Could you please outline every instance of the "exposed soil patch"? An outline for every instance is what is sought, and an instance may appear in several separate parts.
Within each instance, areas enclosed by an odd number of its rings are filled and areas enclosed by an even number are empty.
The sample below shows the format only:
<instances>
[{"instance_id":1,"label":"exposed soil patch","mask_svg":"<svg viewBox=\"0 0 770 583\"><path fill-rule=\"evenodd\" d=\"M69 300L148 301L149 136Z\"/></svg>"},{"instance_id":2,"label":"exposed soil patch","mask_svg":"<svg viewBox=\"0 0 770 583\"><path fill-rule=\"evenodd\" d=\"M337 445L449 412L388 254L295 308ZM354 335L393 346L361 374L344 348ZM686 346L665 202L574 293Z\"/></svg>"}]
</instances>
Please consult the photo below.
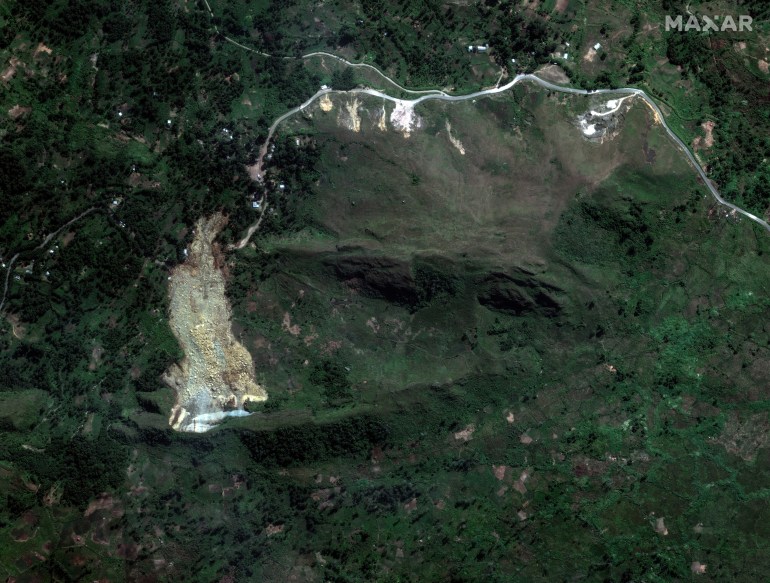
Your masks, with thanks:
<instances>
[{"instance_id":1,"label":"exposed soil patch","mask_svg":"<svg viewBox=\"0 0 770 583\"><path fill-rule=\"evenodd\" d=\"M331 111L333 108L333 104L328 94L327 95L323 95L319 101L319 105L322 111L327 112Z\"/></svg>"},{"instance_id":2,"label":"exposed soil patch","mask_svg":"<svg viewBox=\"0 0 770 583\"><path fill-rule=\"evenodd\" d=\"M75 236L75 232L74 231L70 231L66 233L65 233L62 238L62 244L61 242L62 247L65 247L71 243Z\"/></svg>"},{"instance_id":3,"label":"exposed soil patch","mask_svg":"<svg viewBox=\"0 0 770 583\"><path fill-rule=\"evenodd\" d=\"M13 336L19 339L23 339L26 335L26 328L21 322L17 315L9 314L7 317L7 321L11 324Z\"/></svg>"},{"instance_id":4,"label":"exposed soil patch","mask_svg":"<svg viewBox=\"0 0 770 583\"><path fill-rule=\"evenodd\" d=\"M547 81L558 84L569 84L570 80L569 78L561 67L557 65L547 65L536 71L537 76Z\"/></svg>"},{"instance_id":5,"label":"exposed soil patch","mask_svg":"<svg viewBox=\"0 0 770 583\"><path fill-rule=\"evenodd\" d=\"M460 431L454 433L454 439L460 441L466 442L470 440L472 436L475 431L475 427L472 423Z\"/></svg>"},{"instance_id":6,"label":"exposed soil patch","mask_svg":"<svg viewBox=\"0 0 770 583\"><path fill-rule=\"evenodd\" d=\"M708 149L712 147L714 143L713 132L716 124L711 120L704 122L701 126L705 132L705 136L699 136L694 139L692 146L694 150Z\"/></svg>"},{"instance_id":7,"label":"exposed soil patch","mask_svg":"<svg viewBox=\"0 0 770 583\"><path fill-rule=\"evenodd\" d=\"M358 99L354 98L351 102L345 103L339 114L339 122L341 126L357 133L361 131L361 120L359 112L360 104Z\"/></svg>"},{"instance_id":8,"label":"exposed soil patch","mask_svg":"<svg viewBox=\"0 0 770 583\"><path fill-rule=\"evenodd\" d=\"M103 347L97 345L92 349L90 361L88 366L89 370L93 371L97 369L101 363L102 358L104 354L104 351Z\"/></svg>"},{"instance_id":9,"label":"exposed soil patch","mask_svg":"<svg viewBox=\"0 0 770 583\"><path fill-rule=\"evenodd\" d=\"M16 120L32 111L32 108L27 106L27 107L17 104L8 110L8 115L12 120Z\"/></svg>"},{"instance_id":10,"label":"exposed soil patch","mask_svg":"<svg viewBox=\"0 0 770 583\"><path fill-rule=\"evenodd\" d=\"M17 69L22 63L15 57L11 57L9 60L9 65L3 72L0 76L0 80L4 82L8 82L16 75Z\"/></svg>"},{"instance_id":11,"label":"exposed soil patch","mask_svg":"<svg viewBox=\"0 0 770 583\"><path fill-rule=\"evenodd\" d=\"M42 54L51 55L52 53L52 49L42 43L39 43L34 52L34 57L36 58L40 56Z\"/></svg>"},{"instance_id":12,"label":"exposed soil patch","mask_svg":"<svg viewBox=\"0 0 770 583\"><path fill-rule=\"evenodd\" d=\"M299 336L301 333L301 328L296 324L292 325L291 321L291 317L289 312L285 312L282 323L282 329L293 336Z\"/></svg>"},{"instance_id":13,"label":"exposed soil patch","mask_svg":"<svg viewBox=\"0 0 770 583\"><path fill-rule=\"evenodd\" d=\"M102 494L98 499L91 502L84 513L84 517L88 517L96 512L100 510L111 510L115 507L115 502L113 498L106 494Z\"/></svg>"},{"instance_id":14,"label":"exposed soil patch","mask_svg":"<svg viewBox=\"0 0 770 583\"><path fill-rule=\"evenodd\" d=\"M377 124L378 129L381 131L387 131L386 110L384 106L380 109L380 115Z\"/></svg>"},{"instance_id":15,"label":"exposed soil patch","mask_svg":"<svg viewBox=\"0 0 770 583\"><path fill-rule=\"evenodd\" d=\"M446 119L446 128L449 140L452 145L458 150L461 155L465 155L465 149L462 143L457 138L452 135L452 130L450 122Z\"/></svg>"},{"instance_id":16,"label":"exposed soil patch","mask_svg":"<svg viewBox=\"0 0 770 583\"><path fill-rule=\"evenodd\" d=\"M594 62L595 58L596 58L597 52L594 48L590 48L589 49L583 57L583 61L588 62Z\"/></svg>"},{"instance_id":17,"label":"exposed soil patch","mask_svg":"<svg viewBox=\"0 0 770 583\"><path fill-rule=\"evenodd\" d=\"M422 119L414 112L414 106L411 102L405 101L399 101L391 113L390 120L395 129L401 132L403 136L408 138L413 131L422 127Z\"/></svg>"},{"instance_id":18,"label":"exposed soil patch","mask_svg":"<svg viewBox=\"0 0 770 583\"><path fill-rule=\"evenodd\" d=\"M770 63L767 62L769 61L763 60L758 60L757 65L760 70L764 73L766 73L766 74L770 72Z\"/></svg>"},{"instance_id":19,"label":"exposed soil patch","mask_svg":"<svg viewBox=\"0 0 770 583\"><path fill-rule=\"evenodd\" d=\"M527 493L527 489L525 483L529 478L529 472L525 470L521 474L518 480L513 484L513 488L522 495Z\"/></svg>"},{"instance_id":20,"label":"exposed soil patch","mask_svg":"<svg viewBox=\"0 0 770 583\"><path fill-rule=\"evenodd\" d=\"M258 181L261 179L260 170L260 166L257 162L255 164L247 166L246 167L247 172L252 181Z\"/></svg>"}]
</instances>

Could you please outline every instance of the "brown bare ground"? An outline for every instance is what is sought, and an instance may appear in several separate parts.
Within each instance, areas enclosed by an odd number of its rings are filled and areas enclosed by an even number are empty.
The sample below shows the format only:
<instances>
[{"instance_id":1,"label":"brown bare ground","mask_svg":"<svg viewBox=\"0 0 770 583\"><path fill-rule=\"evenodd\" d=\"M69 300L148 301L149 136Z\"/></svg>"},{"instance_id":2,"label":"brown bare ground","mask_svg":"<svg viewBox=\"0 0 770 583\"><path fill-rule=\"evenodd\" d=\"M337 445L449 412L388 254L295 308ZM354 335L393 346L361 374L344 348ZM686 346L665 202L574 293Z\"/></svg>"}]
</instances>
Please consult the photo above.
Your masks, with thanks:
<instances>
[{"instance_id":1,"label":"brown bare ground","mask_svg":"<svg viewBox=\"0 0 770 583\"><path fill-rule=\"evenodd\" d=\"M770 63L767 62L769 61L763 60L758 60L757 64L759 69L765 74L770 73Z\"/></svg>"},{"instance_id":2,"label":"brown bare ground","mask_svg":"<svg viewBox=\"0 0 770 583\"><path fill-rule=\"evenodd\" d=\"M21 322L17 315L9 314L7 316L7 321L11 324L12 332L13 336L18 339L23 339L26 335L26 328Z\"/></svg>"},{"instance_id":3,"label":"brown bare ground","mask_svg":"<svg viewBox=\"0 0 770 583\"><path fill-rule=\"evenodd\" d=\"M666 536L670 533L667 528L663 517L660 517L655 520L654 528L655 532L661 535Z\"/></svg>"},{"instance_id":4,"label":"brown bare ground","mask_svg":"<svg viewBox=\"0 0 770 583\"><path fill-rule=\"evenodd\" d=\"M62 240L62 247L66 247L73 240L75 236L75 232L73 231L69 231L63 235Z\"/></svg>"},{"instance_id":5,"label":"brown bare ground","mask_svg":"<svg viewBox=\"0 0 770 583\"><path fill-rule=\"evenodd\" d=\"M267 536L272 536L279 533L283 532L285 528L285 524L268 524L266 528L265 527L265 532Z\"/></svg>"},{"instance_id":6,"label":"brown bare ground","mask_svg":"<svg viewBox=\"0 0 770 583\"><path fill-rule=\"evenodd\" d=\"M0 73L0 78L3 82L7 82L11 80L15 75L19 66L23 63L16 57L11 57L9 60L9 65L1 75Z\"/></svg>"},{"instance_id":7,"label":"brown bare ground","mask_svg":"<svg viewBox=\"0 0 770 583\"><path fill-rule=\"evenodd\" d=\"M87 517L91 515L98 510L110 510L114 507L115 503L114 499L110 495L104 494L97 499L91 502L84 513L84 516Z\"/></svg>"},{"instance_id":8,"label":"brown bare ground","mask_svg":"<svg viewBox=\"0 0 770 583\"><path fill-rule=\"evenodd\" d=\"M707 565L699 562L695 561L691 563L691 572L695 574L705 574L707 569Z\"/></svg>"},{"instance_id":9,"label":"brown bare ground","mask_svg":"<svg viewBox=\"0 0 770 583\"><path fill-rule=\"evenodd\" d=\"M283 318L282 325L282 329L293 336L299 336L301 333L301 328L296 324L292 325L291 321L291 317L289 312L285 312Z\"/></svg>"},{"instance_id":10,"label":"brown bare ground","mask_svg":"<svg viewBox=\"0 0 770 583\"><path fill-rule=\"evenodd\" d=\"M8 110L8 115L12 120L16 120L32 111L32 108L27 106L22 106L18 104Z\"/></svg>"},{"instance_id":11,"label":"brown bare ground","mask_svg":"<svg viewBox=\"0 0 770 583\"><path fill-rule=\"evenodd\" d=\"M596 50L592 47L588 49L588 50L583 57L584 62L594 62L595 59L597 54Z\"/></svg>"},{"instance_id":12,"label":"brown bare ground","mask_svg":"<svg viewBox=\"0 0 770 583\"><path fill-rule=\"evenodd\" d=\"M171 414L170 423L174 429L203 430L208 428L205 424L199 429L193 420L200 414L217 414L229 409L240 408L247 400L262 401L268 398L264 388L256 383L253 361L249 352L234 338L231 326L231 310L225 295L225 283L222 271L216 267L214 255L214 240L226 221L220 213L209 218L201 218L196 225L195 237L191 245L187 261L173 270L169 287L170 303L169 323L185 354L185 359L168 370L163 380L177 392L177 399Z\"/></svg>"},{"instance_id":13,"label":"brown bare ground","mask_svg":"<svg viewBox=\"0 0 770 583\"><path fill-rule=\"evenodd\" d=\"M101 360L104 353L103 347L99 346L95 346L91 352L91 358L88 366L89 370L93 371L97 369L101 363Z\"/></svg>"},{"instance_id":14,"label":"brown bare ground","mask_svg":"<svg viewBox=\"0 0 770 583\"><path fill-rule=\"evenodd\" d=\"M567 9L569 2L569 0L557 0L555 7L555 11L558 13L562 13Z\"/></svg>"},{"instance_id":15,"label":"brown bare ground","mask_svg":"<svg viewBox=\"0 0 770 583\"><path fill-rule=\"evenodd\" d=\"M42 43L39 43L34 52L34 57L38 57L42 54L51 55L52 53L52 49L47 46L41 42Z\"/></svg>"},{"instance_id":16,"label":"brown bare ground","mask_svg":"<svg viewBox=\"0 0 770 583\"><path fill-rule=\"evenodd\" d=\"M551 65L545 65L536 71L536 75L547 81L558 84L568 84L570 81L563 69L558 65L553 64Z\"/></svg>"},{"instance_id":17,"label":"brown bare ground","mask_svg":"<svg viewBox=\"0 0 770 583\"><path fill-rule=\"evenodd\" d=\"M460 431L454 433L454 439L460 441L466 442L470 440L475 430L475 427L472 423Z\"/></svg>"}]
</instances>

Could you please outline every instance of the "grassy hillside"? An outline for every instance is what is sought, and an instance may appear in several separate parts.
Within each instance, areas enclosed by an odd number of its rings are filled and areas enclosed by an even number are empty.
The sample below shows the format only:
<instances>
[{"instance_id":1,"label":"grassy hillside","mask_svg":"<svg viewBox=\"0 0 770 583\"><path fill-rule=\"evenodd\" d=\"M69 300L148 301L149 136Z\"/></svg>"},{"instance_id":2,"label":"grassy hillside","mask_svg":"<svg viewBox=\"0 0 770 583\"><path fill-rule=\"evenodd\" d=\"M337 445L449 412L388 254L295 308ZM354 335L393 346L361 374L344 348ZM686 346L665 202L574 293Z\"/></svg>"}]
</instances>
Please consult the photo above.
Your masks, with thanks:
<instances>
[{"instance_id":1,"label":"grassy hillside","mask_svg":"<svg viewBox=\"0 0 770 583\"><path fill-rule=\"evenodd\" d=\"M258 190L247 173L273 119L313 94L321 84L389 86L379 75L316 56L305 61L260 56L227 42L224 37L285 57L320 48L377 65L405 85L466 91L496 84L504 64L508 75L555 61L583 87L638 84L661 100L673 128L696 149L727 195L762 213L768 205L763 183L767 123L761 106L767 31L759 4L754 35L680 40L660 30L663 10L684 11L678 2L429 2L211 2L213 19L204 2L130 2L12 2L0 9L0 104L0 258L8 275L0 347L0 573L13 580L346 581L593 581L762 580L767 570L768 398L767 233L717 206L642 104L630 102L616 133L601 142L584 140L575 118L599 102L520 86L505 96L455 104L425 103L416 108L422 124L407 137L379 121L394 107L372 98L333 95L330 112L314 105L279 128L266 168L272 206L253 243L223 260L236 337L251 353L270 400L203 436L172 433L167 422L174 395L159 375L182 356L168 325L167 275L184 257L195 220L221 210L229 219L219 243L236 242L256 216L249 203ZM489 53L467 52L467 45L487 42ZM693 10L723 10L722 5L690 3Z\"/></svg>"}]
</instances>

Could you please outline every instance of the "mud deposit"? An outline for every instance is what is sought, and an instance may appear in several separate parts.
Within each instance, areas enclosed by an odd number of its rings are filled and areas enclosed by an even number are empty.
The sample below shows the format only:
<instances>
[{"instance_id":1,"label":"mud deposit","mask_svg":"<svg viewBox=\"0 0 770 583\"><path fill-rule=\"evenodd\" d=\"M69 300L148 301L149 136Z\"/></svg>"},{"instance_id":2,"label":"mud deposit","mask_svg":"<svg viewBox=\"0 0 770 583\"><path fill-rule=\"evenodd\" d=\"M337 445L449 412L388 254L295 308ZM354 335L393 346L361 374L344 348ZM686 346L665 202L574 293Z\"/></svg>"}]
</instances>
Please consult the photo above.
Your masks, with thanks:
<instances>
[{"instance_id":1,"label":"mud deposit","mask_svg":"<svg viewBox=\"0 0 770 583\"><path fill-rule=\"evenodd\" d=\"M185 354L184 360L167 371L164 379L176 392L176 404L172 409L169 421L173 428L180 431L203 432L227 416L248 415L243 409L244 402L267 400L267 392L255 380L254 367L251 355L233 336L231 326L231 309L225 295L225 284L222 272L217 264L214 240L226 221L218 214L208 219L203 218L198 221L187 261L172 272L169 289L170 299L170 325Z\"/></svg>"}]
</instances>

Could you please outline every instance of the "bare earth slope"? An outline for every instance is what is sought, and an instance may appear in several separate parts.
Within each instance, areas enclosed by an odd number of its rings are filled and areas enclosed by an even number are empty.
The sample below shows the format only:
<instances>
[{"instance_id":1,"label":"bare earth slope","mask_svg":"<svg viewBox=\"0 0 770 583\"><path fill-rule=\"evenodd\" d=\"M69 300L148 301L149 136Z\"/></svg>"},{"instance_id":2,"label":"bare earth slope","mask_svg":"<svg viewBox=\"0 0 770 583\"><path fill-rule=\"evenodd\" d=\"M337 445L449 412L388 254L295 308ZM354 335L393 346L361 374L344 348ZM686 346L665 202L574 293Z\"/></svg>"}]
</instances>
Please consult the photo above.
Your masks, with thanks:
<instances>
[{"instance_id":1,"label":"bare earth slope","mask_svg":"<svg viewBox=\"0 0 770 583\"><path fill-rule=\"evenodd\" d=\"M263 401L267 399L266 390L255 381L253 360L249 352L234 338L231 328L231 308L225 296L225 284L222 272L215 263L213 241L226 220L219 213L208 219L202 218L198 221L187 261L172 272L170 286L170 325L186 356L180 364L171 366L164 379L177 393L176 403L171 412L170 423L175 430L201 432L210 429L212 424L229 415L246 415L242 408L246 400Z\"/></svg>"}]
</instances>

